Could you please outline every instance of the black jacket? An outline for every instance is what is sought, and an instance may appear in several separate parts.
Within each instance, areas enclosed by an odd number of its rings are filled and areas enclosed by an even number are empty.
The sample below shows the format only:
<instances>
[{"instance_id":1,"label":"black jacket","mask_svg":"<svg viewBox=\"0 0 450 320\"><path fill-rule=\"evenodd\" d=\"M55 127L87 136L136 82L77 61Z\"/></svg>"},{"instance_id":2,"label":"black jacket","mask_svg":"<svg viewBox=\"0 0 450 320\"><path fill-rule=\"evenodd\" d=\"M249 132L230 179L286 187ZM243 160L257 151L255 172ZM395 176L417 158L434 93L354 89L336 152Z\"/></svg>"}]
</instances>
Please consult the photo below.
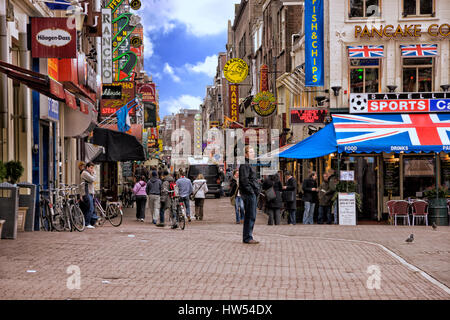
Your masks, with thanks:
<instances>
[{"instance_id":1,"label":"black jacket","mask_svg":"<svg viewBox=\"0 0 450 320\"><path fill-rule=\"evenodd\" d=\"M297 194L297 184L296 180L292 177L286 183L286 187L285 191L288 192L294 192L296 196ZM286 202L286 209L293 210L297 209L297 205L296 201L291 201L293 202Z\"/></svg>"},{"instance_id":2,"label":"black jacket","mask_svg":"<svg viewBox=\"0 0 450 320\"><path fill-rule=\"evenodd\" d=\"M282 199L282 185L278 178L271 176L267 178L263 181L262 189L265 191L269 189L273 186L276 195L275 199L271 201L266 203L266 208L282 208L283 204Z\"/></svg>"},{"instance_id":3,"label":"black jacket","mask_svg":"<svg viewBox=\"0 0 450 320\"><path fill-rule=\"evenodd\" d=\"M256 177L256 173L249 163L249 159L245 159L245 164L240 165L239 172L239 188L241 195L253 195L258 196L260 187Z\"/></svg>"},{"instance_id":4,"label":"black jacket","mask_svg":"<svg viewBox=\"0 0 450 320\"><path fill-rule=\"evenodd\" d=\"M303 201L308 202L317 202L317 191L312 191L312 188L316 188L317 190L317 181L312 179L308 179L304 180L302 185L303 193Z\"/></svg>"},{"instance_id":5,"label":"black jacket","mask_svg":"<svg viewBox=\"0 0 450 320\"><path fill-rule=\"evenodd\" d=\"M237 194L236 190L238 186L238 183L234 177L233 177L230 182L230 195L232 196L236 194Z\"/></svg>"}]
</instances>

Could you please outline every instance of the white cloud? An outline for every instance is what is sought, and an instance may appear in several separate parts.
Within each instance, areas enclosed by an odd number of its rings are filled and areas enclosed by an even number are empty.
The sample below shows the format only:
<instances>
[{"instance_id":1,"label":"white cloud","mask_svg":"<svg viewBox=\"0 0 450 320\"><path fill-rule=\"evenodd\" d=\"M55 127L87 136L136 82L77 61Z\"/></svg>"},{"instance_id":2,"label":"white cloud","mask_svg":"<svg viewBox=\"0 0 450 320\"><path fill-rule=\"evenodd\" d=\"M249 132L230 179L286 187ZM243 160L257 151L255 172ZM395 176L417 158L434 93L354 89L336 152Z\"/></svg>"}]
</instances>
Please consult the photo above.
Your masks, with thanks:
<instances>
[{"instance_id":1,"label":"white cloud","mask_svg":"<svg viewBox=\"0 0 450 320\"><path fill-rule=\"evenodd\" d=\"M216 35L226 31L228 26L227 22L234 19L234 4L241 2L238 0L198 0L193 1L179 0L148 0L142 2L142 7L138 12L144 19L147 30L163 29L166 33L174 28L176 23L182 24L186 26L188 32L199 37L211 35Z\"/></svg>"},{"instance_id":2,"label":"white cloud","mask_svg":"<svg viewBox=\"0 0 450 320\"><path fill-rule=\"evenodd\" d=\"M185 65L188 70L195 73L203 73L207 75L212 78L216 75L217 69L218 58L217 54L212 56L205 57L205 61L197 63L196 65L187 64Z\"/></svg>"},{"instance_id":3,"label":"white cloud","mask_svg":"<svg viewBox=\"0 0 450 320\"><path fill-rule=\"evenodd\" d=\"M165 63L163 71L170 76L171 76L172 80L177 83L181 81L181 80L175 73L172 67L167 63Z\"/></svg>"},{"instance_id":4,"label":"white cloud","mask_svg":"<svg viewBox=\"0 0 450 320\"><path fill-rule=\"evenodd\" d=\"M174 113L174 114L178 113L182 109L194 109L198 110L200 105L204 102L202 98L190 95L182 95L177 98L173 98L166 100L162 100L160 103L160 107L162 115Z\"/></svg>"},{"instance_id":5,"label":"white cloud","mask_svg":"<svg viewBox=\"0 0 450 320\"><path fill-rule=\"evenodd\" d=\"M144 31L144 58L147 59L152 57L154 53L154 49L153 43L150 37L147 36Z\"/></svg>"}]
</instances>

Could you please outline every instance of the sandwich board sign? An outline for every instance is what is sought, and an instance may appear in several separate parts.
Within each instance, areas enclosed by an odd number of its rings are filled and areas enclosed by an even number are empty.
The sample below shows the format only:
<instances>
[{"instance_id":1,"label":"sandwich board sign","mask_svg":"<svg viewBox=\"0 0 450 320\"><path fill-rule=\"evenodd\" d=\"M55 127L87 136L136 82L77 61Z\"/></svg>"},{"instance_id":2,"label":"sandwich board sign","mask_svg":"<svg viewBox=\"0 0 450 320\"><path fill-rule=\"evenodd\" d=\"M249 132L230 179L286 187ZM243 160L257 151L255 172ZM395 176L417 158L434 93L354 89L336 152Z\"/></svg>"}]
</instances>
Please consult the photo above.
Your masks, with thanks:
<instances>
[{"instance_id":1,"label":"sandwich board sign","mask_svg":"<svg viewBox=\"0 0 450 320\"><path fill-rule=\"evenodd\" d=\"M338 196L339 221L339 225L356 225L356 204L355 193L339 193Z\"/></svg>"}]
</instances>

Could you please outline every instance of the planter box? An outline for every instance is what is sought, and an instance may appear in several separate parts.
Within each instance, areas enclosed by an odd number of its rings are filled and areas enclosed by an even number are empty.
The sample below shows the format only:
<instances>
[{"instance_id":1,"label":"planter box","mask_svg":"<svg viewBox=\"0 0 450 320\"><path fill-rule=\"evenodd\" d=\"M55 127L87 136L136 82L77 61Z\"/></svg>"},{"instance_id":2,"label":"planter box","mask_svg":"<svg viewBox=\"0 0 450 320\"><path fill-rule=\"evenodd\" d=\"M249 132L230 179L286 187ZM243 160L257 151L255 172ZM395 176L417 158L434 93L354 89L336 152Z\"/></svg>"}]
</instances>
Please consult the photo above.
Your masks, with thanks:
<instances>
[{"instance_id":1,"label":"planter box","mask_svg":"<svg viewBox=\"0 0 450 320\"><path fill-rule=\"evenodd\" d=\"M28 207L19 207L19 209L17 215L17 231L25 231L25 226L26 216L28 209Z\"/></svg>"}]
</instances>

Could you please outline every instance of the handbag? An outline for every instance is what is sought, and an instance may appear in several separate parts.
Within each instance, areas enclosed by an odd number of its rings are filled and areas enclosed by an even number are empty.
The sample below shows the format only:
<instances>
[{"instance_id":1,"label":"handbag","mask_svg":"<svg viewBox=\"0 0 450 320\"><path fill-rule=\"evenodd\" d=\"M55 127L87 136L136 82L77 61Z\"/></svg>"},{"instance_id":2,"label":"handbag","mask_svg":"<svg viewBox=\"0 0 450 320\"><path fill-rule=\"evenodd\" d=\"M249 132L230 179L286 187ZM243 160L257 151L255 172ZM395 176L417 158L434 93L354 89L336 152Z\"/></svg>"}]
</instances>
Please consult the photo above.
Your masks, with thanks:
<instances>
[{"instance_id":1,"label":"handbag","mask_svg":"<svg viewBox=\"0 0 450 320\"><path fill-rule=\"evenodd\" d=\"M273 187L273 186L269 188L270 189L265 190L265 195L268 202L270 202L276 199L276 193Z\"/></svg>"},{"instance_id":2,"label":"handbag","mask_svg":"<svg viewBox=\"0 0 450 320\"><path fill-rule=\"evenodd\" d=\"M195 201L195 197L198 192L203 186L206 182L204 182L197 190L195 193L190 195L189 197L191 201Z\"/></svg>"},{"instance_id":3,"label":"handbag","mask_svg":"<svg viewBox=\"0 0 450 320\"><path fill-rule=\"evenodd\" d=\"M239 187L237 186L235 191L233 195L231 196L230 201L233 207L234 206L236 205L236 197L239 190Z\"/></svg>"}]
</instances>

